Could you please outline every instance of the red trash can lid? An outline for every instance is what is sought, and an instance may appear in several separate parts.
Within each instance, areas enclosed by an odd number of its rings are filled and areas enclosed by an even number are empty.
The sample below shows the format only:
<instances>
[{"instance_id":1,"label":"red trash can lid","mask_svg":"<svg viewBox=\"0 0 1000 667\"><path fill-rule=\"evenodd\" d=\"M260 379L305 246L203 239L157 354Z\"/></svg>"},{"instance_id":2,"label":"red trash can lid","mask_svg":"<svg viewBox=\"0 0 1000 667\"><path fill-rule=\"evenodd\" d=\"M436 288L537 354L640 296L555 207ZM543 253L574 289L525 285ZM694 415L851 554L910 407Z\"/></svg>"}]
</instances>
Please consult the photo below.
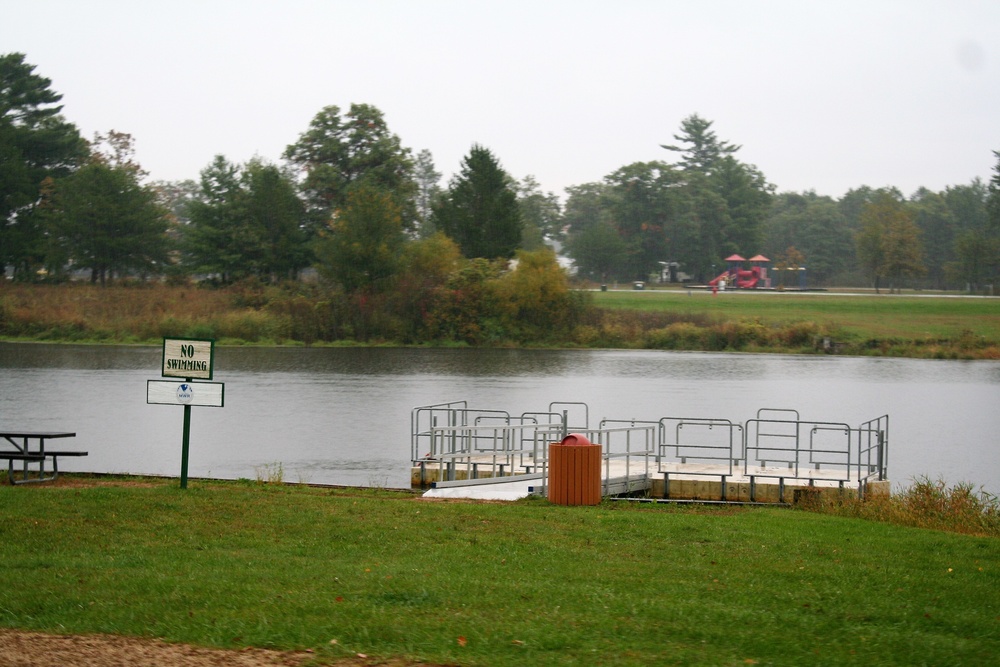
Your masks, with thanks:
<instances>
[{"instance_id":1,"label":"red trash can lid","mask_svg":"<svg viewBox=\"0 0 1000 667\"><path fill-rule=\"evenodd\" d=\"M561 442L562 445L573 446L588 446L592 444L585 436L577 433L572 433L563 438Z\"/></svg>"}]
</instances>

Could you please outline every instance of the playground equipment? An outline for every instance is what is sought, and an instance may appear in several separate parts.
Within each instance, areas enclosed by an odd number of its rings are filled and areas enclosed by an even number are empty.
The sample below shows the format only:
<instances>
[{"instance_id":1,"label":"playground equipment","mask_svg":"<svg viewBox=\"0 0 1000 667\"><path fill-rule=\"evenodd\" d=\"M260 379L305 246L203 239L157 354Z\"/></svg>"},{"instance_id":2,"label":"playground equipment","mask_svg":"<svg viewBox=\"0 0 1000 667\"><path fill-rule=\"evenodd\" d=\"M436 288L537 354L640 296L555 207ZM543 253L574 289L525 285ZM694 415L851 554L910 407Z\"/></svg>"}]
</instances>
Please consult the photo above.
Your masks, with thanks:
<instances>
[{"instance_id":1,"label":"playground equipment","mask_svg":"<svg viewBox=\"0 0 1000 667\"><path fill-rule=\"evenodd\" d=\"M737 254L726 257L727 269L709 282L710 287L724 290L727 285L743 289L762 288L771 288L771 282L768 265L771 261L763 255L757 255L748 260ZM750 269L745 269L743 264L748 261L752 264Z\"/></svg>"}]
</instances>

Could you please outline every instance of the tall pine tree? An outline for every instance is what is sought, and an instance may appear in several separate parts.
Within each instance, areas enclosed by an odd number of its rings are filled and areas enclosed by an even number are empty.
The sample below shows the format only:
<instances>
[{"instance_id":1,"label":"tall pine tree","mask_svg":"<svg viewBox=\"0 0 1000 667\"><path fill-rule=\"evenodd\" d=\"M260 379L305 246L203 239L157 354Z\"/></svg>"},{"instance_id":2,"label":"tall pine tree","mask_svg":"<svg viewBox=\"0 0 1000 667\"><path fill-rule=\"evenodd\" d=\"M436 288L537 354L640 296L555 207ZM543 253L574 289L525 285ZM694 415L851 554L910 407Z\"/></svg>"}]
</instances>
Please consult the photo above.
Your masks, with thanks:
<instances>
[{"instance_id":1,"label":"tall pine tree","mask_svg":"<svg viewBox=\"0 0 1000 667\"><path fill-rule=\"evenodd\" d=\"M445 196L437 202L434 208L435 226L457 243L466 258L511 258L521 242L523 223L516 195L509 185L510 179L491 152L482 146L475 145L463 161L460 173L453 179Z\"/></svg>"},{"instance_id":2,"label":"tall pine tree","mask_svg":"<svg viewBox=\"0 0 1000 667\"><path fill-rule=\"evenodd\" d=\"M47 203L51 205L49 231L50 239L50 263L53 270L60 271L67 259L72 267L90 269L92 282L104 285L111 279L133 275L143 277L164 272L168 261L167 232L169 212L158 203L156 190L140 183L144 173L134 158L132 136L112 131L105 135L95 135L90 161L67 178L56 180L51 198Z\"/></svg>"},{"instance_id":3,"label":"tall pine tree","mask_svg":"<svg viewBox=\"0 0 1000 667\"><path fill-rule=\"evenodd\" d=\"M50 89L51 81L35 73L35 67L25 62L25 56L20 53L0 54L0 277L4 274L6 265L13 266L16 278L30 279L45 260L47 240L39 212L43 183L67 175L87 158L88 148L75 126L61 116L60 95Z\"/></svg>"}]
</instances>

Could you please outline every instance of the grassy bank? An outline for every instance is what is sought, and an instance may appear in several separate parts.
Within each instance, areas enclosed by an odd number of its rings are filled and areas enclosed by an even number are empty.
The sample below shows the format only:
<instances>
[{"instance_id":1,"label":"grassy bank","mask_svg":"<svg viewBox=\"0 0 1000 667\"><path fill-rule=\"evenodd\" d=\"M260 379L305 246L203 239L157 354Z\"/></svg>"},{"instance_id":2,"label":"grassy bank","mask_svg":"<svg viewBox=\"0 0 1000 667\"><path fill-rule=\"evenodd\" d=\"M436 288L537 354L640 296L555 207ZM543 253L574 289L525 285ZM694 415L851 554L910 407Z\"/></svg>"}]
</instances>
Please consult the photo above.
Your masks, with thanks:
<instances>
[{"instance_id":1,"label":"grassy bank","mask_svg":"<svg viewBox=\"0 0 1000 667\"><path fill-rule=\"evenodd\" d=\"M64 486L0 488L0 624L4 626L64 633L110 633L155 637L210 646L314 649L318 665L363 653L375 660L393 657L440 664L501 665L990 664L1000 652L1000 542L994 537L974 537L785 509L687 508L610 503L591 508L559 508L541 500L504 504L423 501L407 493L278 487L250 483L195 483L185 493L169 480L115 485L86 481Z\"/></svg>"},{"instance_id":2,"label":"grassy bank","mask_svg":"<svg viewBox=\"0 0 1000 667\"><path fill-rule=\"evenodd\" d=\"M931 358L1000 358L1000 299L939 296L851 295L730 291L713 296L705 290L622 291L594 292L594 305L622 320L622 326L643 330L649 347L656 347L657 335L670 342L671 336L687 349L727 349L733 347L746 351L816 351L827 340L833 351L846 354L903 356Z\"/></svg>"},{"instance_id":3,"label":"grassy bank","mask_svg":"<svg viewBox=\"0 0 1000 667\"><path fill-rule=\"evenodd\" d=\"M1000 331L1000 298L956 298L944 295L928 296L909 296L862 294L846 295L815 293L735 292L731 291L714 296L704 291L663 290L659 291L618 291L595 293L595 304L603 307L647 312L664 311L729 319L760 319L774 323L808 321L857 339L898 337L947 339L958 337L966 330L973 335L995 339Z\"/></svg>"},{"instance_id":4,"label":"grassy bank","mask_svg":"<svg viewBox=\"0 0 1000 667\"><path fill-rule=\"evenodd\" d=\"M872 295L856 296L731 292L714 296L704 291L660 290L594 292L587 295L590 301L556 337L550 328L544 339L523 338L524 331L508 339L482 304L468 305L464 326L490 330L489 345L537 345L571 347L802 353L834 352L843 354L976 359L1000 359L1000 299ZM272 287L244 285L221 289L157 285L100 288L84 285L0 285L0 337L24 340L123 343L157 343L164 337L214 338L225 344L355 344L344 321L351 304L330 301L331 295L310 286ZM394 338L388 335L365 338L367 344L467 344L450 338ZM377 312L365 316L377 321Z\"/></svg>"}]
</instances>

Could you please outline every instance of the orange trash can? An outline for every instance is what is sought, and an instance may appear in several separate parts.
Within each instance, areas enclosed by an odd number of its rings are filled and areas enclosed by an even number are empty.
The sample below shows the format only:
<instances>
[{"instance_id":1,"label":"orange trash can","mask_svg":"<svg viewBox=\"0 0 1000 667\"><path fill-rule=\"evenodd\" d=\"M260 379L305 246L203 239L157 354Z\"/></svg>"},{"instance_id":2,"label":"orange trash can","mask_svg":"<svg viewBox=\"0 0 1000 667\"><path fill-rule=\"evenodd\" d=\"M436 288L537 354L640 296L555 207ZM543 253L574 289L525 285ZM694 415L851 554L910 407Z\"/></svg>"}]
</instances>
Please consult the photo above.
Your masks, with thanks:
<instances>
[{"instance_id":1,"label":"orange trash can","mask_svg":"<svg viewBox=\"0 0 1000 667\"><path fill-rule=\"evenodd\" d=\"M601 460L602 448L600 444L592 444L583 434L568 434L560 443L551 443L549 447L548 476L548 498L551 503L563 505L598 505L601 500Z\"/></svg>"}]
</instances>

